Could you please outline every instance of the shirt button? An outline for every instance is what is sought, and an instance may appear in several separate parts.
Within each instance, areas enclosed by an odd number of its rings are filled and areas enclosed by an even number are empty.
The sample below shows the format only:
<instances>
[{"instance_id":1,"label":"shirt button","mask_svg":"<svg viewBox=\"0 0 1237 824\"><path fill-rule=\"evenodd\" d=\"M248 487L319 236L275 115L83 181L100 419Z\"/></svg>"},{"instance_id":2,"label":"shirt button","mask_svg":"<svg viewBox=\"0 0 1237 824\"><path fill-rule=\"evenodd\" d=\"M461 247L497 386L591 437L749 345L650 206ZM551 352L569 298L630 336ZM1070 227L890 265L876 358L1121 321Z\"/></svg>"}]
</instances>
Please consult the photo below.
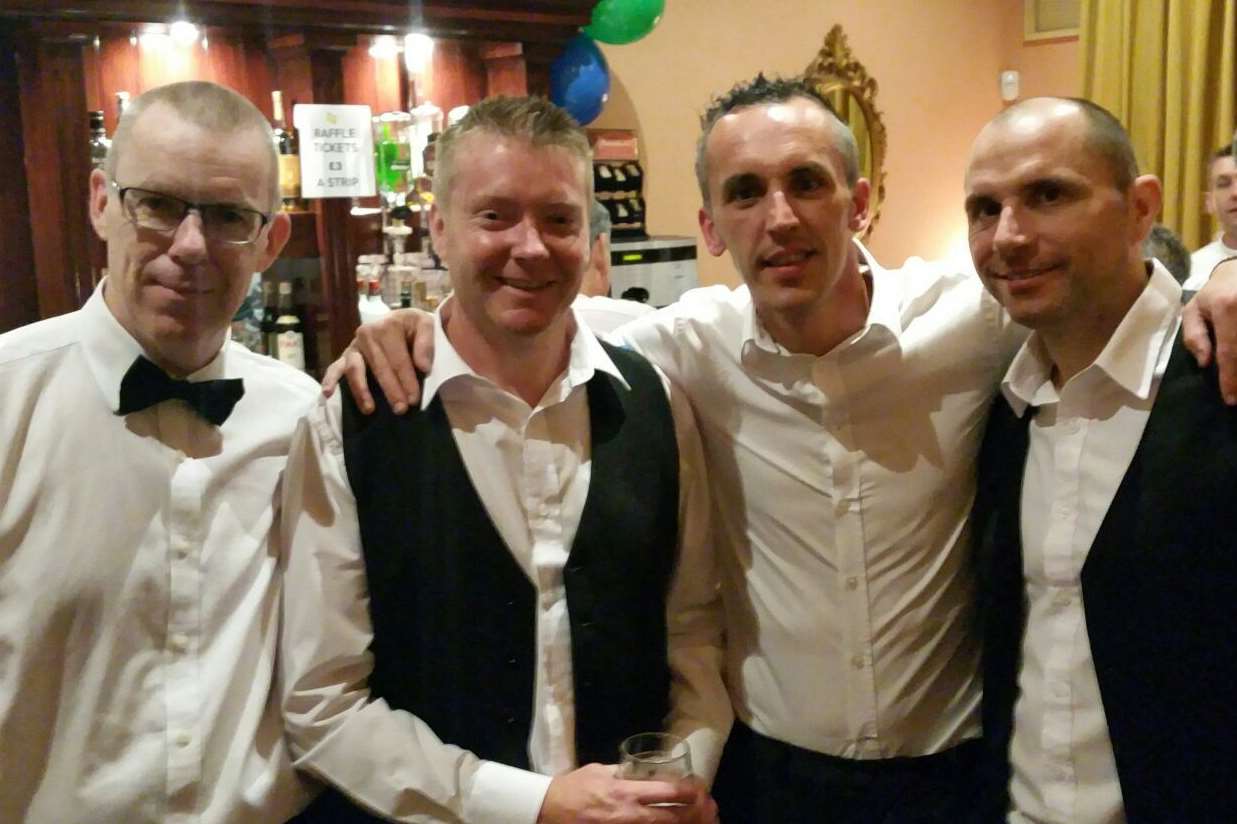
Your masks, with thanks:
<instances>
[{"instance_id":1,"label":"shirt button","mask_svg":"<svg viewBox=\"0 0 1237 824\"><path fill-rule=\"evenodd\" d=\"M847 578L845 584L847 590L856 590L858 586L858 577L852 576Z\"/></svg>"},{"instance_id":2,"label":"shirt button","mask_svg":"<svg viewBox=\"0 0 1237 824\"><path fill-rule=\"evenodd\" d=\"M1071 593L1063 591L1057 593L1054 598L1054 604L1059 607L1069 607L1073 602L1073 598Z\"/></svg>"},{"instance_id":3,"label":"shirt button","mask_svg":"<svg viewBox=\"0 0 1237 824\"><path fill-rule=\"evenodd\" d=\"M170 636L169 643L171 649L175 652L184 652L187 648L189 644L188 636L182 633L175 633Z\"/></svg>"},{"instance_id":4,"label":"shirt button","mask_svg":"<svg viewBox=\"0 0 1237 824\"><path fill-rule=\"evenodd\" d=\"M192 741L191 735L187 732L182 732L175 735L174 742L177 747L183 749L188 747Z\"/></svg>"},{"instance_id":5,"label":"shirt button","mask_svg":"<svg viewBox=\"0 0 1237 824\"><path fill-rule=\"evenodd\" d=\"M862 654L857 654L851 657L851 663L855 669L862 669L865 664L865 658Z\"/></svg>"}]
</instances>

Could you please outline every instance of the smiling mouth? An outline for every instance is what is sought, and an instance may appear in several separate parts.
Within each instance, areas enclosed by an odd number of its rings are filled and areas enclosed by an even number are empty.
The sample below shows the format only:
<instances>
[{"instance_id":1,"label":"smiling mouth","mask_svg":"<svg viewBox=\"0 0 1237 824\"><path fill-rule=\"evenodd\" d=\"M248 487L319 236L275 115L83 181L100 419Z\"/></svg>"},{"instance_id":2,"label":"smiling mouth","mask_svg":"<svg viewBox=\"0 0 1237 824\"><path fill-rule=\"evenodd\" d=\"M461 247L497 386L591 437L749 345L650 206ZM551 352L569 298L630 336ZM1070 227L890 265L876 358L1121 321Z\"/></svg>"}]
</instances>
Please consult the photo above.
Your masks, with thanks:
<instances>
[{"instance_id":1,"label":"smiling mouth","mask_svg":"<svg viewBox=\"0 0 1237 824\"><path fill-rule=\"evenodd\" d=\"M774 268L797 265L807 260L816 253L812 250L802 250L793 252L781 252L761 259L761 266L768 268Z\"/></svg>"},{"instance_id":2,"label":"smiling mouth","mask_svg":"<svg viewBox=\"0 0 1237 824\"><path fill-rule=\"evenodd\" d=\"M160 283L156 283L157 286L183 297L196 297L208 294L212 290L205 288L195 287L191 285L181 285Z\"/></svg>"},{"instance_id":3,"label":"smiling mouth","mask_svg":"<svg viewBox=\"0 0 1237 824\"><path fill-rule=\"evenodd\" d=\"M994 273L991 275L995 278L1008 281L1018 281L1027 280L1044 274L1058 268L1057 264L1052 265L1037 267L1033 269L1026 269Z\"/></svg>"},{"instance_id":4,"label":"smiling mouth","mask_svg":"<svg viewBox=\"0 0 1237 824\"><path fill-rule=\"evenodd\" d=\"M522 291L531 292L535 292L542 291L549 288L554 285L555 281L548 281L544 282L509 278L498 277L496 279L499 284L505 286Z\"/></svg>"}]
</instances>

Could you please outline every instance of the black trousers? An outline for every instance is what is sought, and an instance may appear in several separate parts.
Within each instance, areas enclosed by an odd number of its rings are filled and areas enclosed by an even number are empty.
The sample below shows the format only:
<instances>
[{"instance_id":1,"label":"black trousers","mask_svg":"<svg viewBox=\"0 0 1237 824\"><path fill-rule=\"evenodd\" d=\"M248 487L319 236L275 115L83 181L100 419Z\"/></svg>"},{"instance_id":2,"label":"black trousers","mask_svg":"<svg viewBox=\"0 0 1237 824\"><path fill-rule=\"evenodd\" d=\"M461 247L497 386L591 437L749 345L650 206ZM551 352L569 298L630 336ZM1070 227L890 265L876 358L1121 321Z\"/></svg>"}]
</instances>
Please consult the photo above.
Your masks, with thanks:
<instances>
[{"instance_id":1,"label":"black trousers","mask_svg":"<svg viewBox=\"0 0 1237 824\"><path fill-rule=\"evenodd\" d=\"M723 754L712 790L723 824L959 824L974 819L981 746L979 740L969 741L942 753L925 756L872 760L858 760L829 756L763 736L736 720Z\"/></svg>"}]
</instances>

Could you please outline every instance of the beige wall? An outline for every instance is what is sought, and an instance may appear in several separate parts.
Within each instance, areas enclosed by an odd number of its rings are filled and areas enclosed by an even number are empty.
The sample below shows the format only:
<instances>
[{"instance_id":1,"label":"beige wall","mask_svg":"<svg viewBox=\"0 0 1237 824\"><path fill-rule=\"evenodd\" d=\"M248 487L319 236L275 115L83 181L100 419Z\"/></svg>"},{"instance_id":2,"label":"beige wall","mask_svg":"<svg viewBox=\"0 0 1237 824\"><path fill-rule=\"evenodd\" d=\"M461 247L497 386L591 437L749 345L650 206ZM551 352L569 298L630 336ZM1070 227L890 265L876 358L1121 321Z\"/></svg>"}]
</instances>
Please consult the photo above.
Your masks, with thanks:
<instances>
[{"instance_id":1,"label":"beige wall","mask_svg":"<svg viewBox=\"0 0 1237 824\"><path fill-rule=\"evenodd\" d=\"M854 53L879 83L877 102L888 128L887 196L869 246L880 261L894 266L913 254L928 258L965 254L965 230L961 207L961 182L970 141L984 122L999 110L998 75L1003 68L1017 68L1024 74L1024 88L1031 93L1076 93L1076 88L1065 88L1077 73L1077 43L1022 46L1022 0L866 0L860 3L838 0L669 0L660 26L639 42L622 46L602 45L613 77L610 102L592 126L636 129L640 135L650 233L699 236L696 216L700 201L691 167L699 117L711 95L761 71L786 75L800 73L812 60L833 23L842 24ZM714 259L698 241L701 283L738 283L728 259Z\"/></svg>"}]
</instances>

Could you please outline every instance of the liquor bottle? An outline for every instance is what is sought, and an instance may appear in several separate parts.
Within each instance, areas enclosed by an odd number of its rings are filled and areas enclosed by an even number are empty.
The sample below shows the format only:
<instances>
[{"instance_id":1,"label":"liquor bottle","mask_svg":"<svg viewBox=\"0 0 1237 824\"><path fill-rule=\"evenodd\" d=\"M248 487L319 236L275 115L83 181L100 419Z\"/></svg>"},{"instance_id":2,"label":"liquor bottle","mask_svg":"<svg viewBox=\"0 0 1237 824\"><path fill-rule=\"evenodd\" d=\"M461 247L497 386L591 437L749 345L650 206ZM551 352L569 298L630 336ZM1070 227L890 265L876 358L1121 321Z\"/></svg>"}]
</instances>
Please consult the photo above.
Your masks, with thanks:
<instances>
[{"instance_id":1,"label":"liquor bottle","mask_svg":"<svg viewBox=\"0 0 1237 824\"><path fill-rule=\"evenodd\" d=\"M372 276L367 282L366 295L359 303L359 311L361 323L368 323L380 319L391 311L389 307L381 298L381 279Z\"/></svg>"},{"instance_id":2,"label":"liquor bottle","mask_svg":"<svg viewBox=\"0 0 1237 824\"><path fill-rule=\"evenodd\" d=\"M106 133L104 122L104 112L100 110L89 111L90 136L89 144L92 167L97 169L104 166L111 142Z\"/></svg>"},{"instance_id":3,"label":"liquor bottle","mask_svg":"<svg viewBox=\"0 0 1237 824\"><path fill-rule=\"evenodd\" d=\"M281 281L279 285L279 315L276 321L277 360L301 370L305 370L305 354L303 326L294 309L292 297L292 284L288 281Z\"/></svg>"},{"instance_id":4,"label":"liquor bottle","mask_svg":"<svg viewBox=\"0 0 1237 824\"><path fill-rule=\"evenodd\" d=\"M300 207L301 185L297 138L295 130L289 130L286 123L281 91L272 91L273 134L275 143L279 156L279 183L283 211L297 211Z\"/></svg>"},{"instance_id":5,"label":"liquor bottle","mask_svg":"<svg viewBox=\"0 0 1237 824\"><path fill-rule=\"evenodd\" d=\"M297 278L293 283L293 305L295 313L301 321L304 341L305 361L305 371L315 373L318 367L316 328L316 313L314 305L309 298L309 290L305 279Z\"/></svg>"},{"instance_id":6,"label":"liquor bottle","mask_svg":"<svg viewBox=\"0 0 1237 824\"><path fill-rule=\"evenodd\" d=\"M423 167L425 176L432 181L436 168L436 160L437 148L436 143L439 137L439 132L432 132L427 137L427 141L423 153Z\"/></svg>"},{"instance_id":7,"label":"liquor bottle","mask_svg":"<svg viewBox=\"0 0 1237 824\"><path fill-rule=\"evenodd\" d=\"M594 168L595 178L595 195L598 200L604 201L612 198L615 190L615 184L613 171L609 165L605 163L596 163Z\"/></svg>"},{"instance_id":8,"label":"liquor bottle","mask_svg":"<svg viewBox=\"0 0 1237 824\"><path fill-rule=\"evenodd\" d=\"M361 323L365 322L368 301L367 286L369 274L369 264L364 262L359 262L356 267L355 274L358 317L361 318Z\"/></svg>"},{"instance_id":9,"label":"liquor bottle","mask_svg":"<svg viewBox=\"0 0 1237 824\"><path fill-rule=\"evenodd\" d=\"M260 323L260 353L276 358L278 349L276 333L276 326L278 315L278 310L276 300L276 286L274 282L264 280L261 285L263 306Z\"/></svg>"}]
</instances>

